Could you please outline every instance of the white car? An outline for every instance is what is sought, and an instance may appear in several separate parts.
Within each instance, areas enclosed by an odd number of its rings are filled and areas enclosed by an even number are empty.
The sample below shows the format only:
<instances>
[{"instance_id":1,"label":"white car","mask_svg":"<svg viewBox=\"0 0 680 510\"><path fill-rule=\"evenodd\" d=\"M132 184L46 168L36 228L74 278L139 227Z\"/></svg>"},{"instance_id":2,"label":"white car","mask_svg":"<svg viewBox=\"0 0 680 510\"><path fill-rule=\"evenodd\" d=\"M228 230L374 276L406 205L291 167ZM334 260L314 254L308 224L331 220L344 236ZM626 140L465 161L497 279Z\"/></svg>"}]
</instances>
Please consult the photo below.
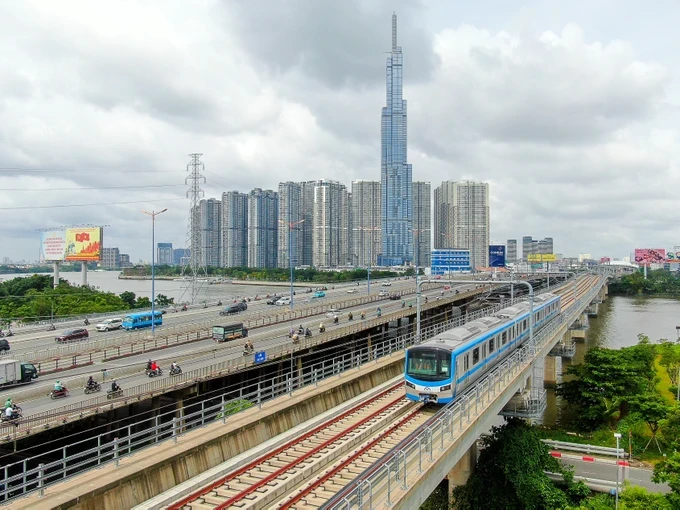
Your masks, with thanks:
<instances>
[{"instance_id":1,"label":"white car","mask_svg":"<svg viewBox=\"0 0 680 510\"><path fill-rule=\"evenodd\" d=\"M391 282L383 282L381 285L384 287L388 287L392 285Z\"/></svg>"},{"instance_id":2,"label":"white car","mask_svg":"<svg viewBox=\"0 0 680 510\"><path fill-rule=\"evenodd\" d=\"M389 292L385 290L381 290L378 294L379 297L385 297L389 296Z\"/></svg>"},{"instance_id":3,"label":"white car","mask_svg":"<svg viewBox=\"0 0 680 510\"><path fill-rule=\"evenodd\" d=\"M351 288L347 290L348 295L349 294L353 294L358 292L356 288Z\"/></svg>"},{"instance_id":4,"label":"white car","mask_svg":"<svg viewBox=\"0 0 680 510\"><path fill-rule=\"evenodd\" d=\"M122 327L122 322L123 322L121 318L110 318L104 320L96 325L96 330L102 332L119 329Z\"/></svg>"},{"instance_id":5,"label":"white car","mask_svg":"<svg viewBox=\"0 0 680 510\"><path fill-rule=\"evenodd\" d=\"M277 302L276 300L275 305L280 306L285 306L290 305L291 299L290 301L290 297L281 297Z\"/></svg>"},{"instance_id":6,"label":"white car","mask_svg":"<svg viewBox=\"0 0 680 510\"><path fill-rule=\"evenodd\" d=\"M333 318L337 315L339 318L343 313L343 311L338 309L333 309L333 308L328 311L325 313L326 318Z\"/></svg>"}]
</instances>

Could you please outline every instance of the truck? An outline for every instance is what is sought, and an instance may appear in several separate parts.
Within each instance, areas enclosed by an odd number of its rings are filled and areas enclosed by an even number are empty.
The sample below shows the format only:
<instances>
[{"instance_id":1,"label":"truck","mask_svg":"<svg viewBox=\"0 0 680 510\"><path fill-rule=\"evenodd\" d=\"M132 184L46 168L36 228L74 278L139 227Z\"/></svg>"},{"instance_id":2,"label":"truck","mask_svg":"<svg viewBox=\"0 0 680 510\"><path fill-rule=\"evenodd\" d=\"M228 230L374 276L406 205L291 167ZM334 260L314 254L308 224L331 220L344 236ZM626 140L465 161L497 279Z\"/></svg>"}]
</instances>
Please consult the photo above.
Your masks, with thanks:
<instances>
[{"instance_id":1,"label":"truck","mask_svg":"<svg viewBox=\"0 0 680 510\"><path fill-rule=\"evenodd\" d=\"M8 386L29 383L38 377L38 372L35 366L30 363L6 359L8 360L0 360L0 386Z\"/></svg>"}]
</instances>

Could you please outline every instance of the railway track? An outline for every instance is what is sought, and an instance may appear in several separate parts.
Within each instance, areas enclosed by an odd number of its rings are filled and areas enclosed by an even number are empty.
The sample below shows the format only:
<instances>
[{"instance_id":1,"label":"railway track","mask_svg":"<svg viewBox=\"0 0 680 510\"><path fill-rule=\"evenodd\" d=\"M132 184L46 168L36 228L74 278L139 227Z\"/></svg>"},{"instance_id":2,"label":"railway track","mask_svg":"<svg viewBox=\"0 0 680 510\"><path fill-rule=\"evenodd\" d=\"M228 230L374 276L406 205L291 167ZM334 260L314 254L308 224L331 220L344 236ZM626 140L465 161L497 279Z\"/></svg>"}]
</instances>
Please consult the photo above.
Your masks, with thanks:
<instances>
[{"instance_id":1,"label":"railway track","mask_svg":"<svg viewBox=\"0 0 680 510\"><path fill-rule=\"evenodd\" d=\"M175 510L192 510L238 508L244 509L269 507L315 473L323 470L360 444L370 440L378 433L395 428L393 423L412 423L422 405L404 399L403 383L400 382L369 399L259 458L235 470L168 507Z\"/></svg>"}]
</instances>

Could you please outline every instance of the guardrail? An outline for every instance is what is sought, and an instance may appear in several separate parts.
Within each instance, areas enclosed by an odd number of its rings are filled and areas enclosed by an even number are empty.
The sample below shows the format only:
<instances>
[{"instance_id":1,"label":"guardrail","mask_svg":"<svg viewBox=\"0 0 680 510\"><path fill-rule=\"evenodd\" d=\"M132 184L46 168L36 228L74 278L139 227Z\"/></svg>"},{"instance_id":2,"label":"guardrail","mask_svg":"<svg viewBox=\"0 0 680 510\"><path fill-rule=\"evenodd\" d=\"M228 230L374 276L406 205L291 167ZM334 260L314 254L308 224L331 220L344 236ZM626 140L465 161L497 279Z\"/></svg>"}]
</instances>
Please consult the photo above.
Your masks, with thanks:
<instances>
[{"instance_id":1,"label":"guardrail","mask_svg":"<svg viewBox=\"0 0 680 510\"><path fill-rule=\"evenodd\" d=\"M379 341L374 346L305 366L288 374L282 382L280 376L244 385L240 384L227 388L225 392L192 405L201 409L178 417L174 408L153 418L143 419L140 423L128 425L88 439L46 452L3 467L4 485L0 485L0 500L6 501L61 481L76 474L112 461L117 465L120 458L163 440L177 437L192 429L217 420L227 421L230 409L242 410L311 385L317 385L321 380L370 363L382 357L402 352L415 341L415 333L411 332L396 338ZM452 440L456 416L462 430L462 421L466 413L469 422L474 397L475 410L482 391L496 393L508 379L527 366L536 354L534 346L525 346L507 359L458 401L448 405L435 418L434 425L427 427L430 453L436 437L440 438L443 446L445 431ZM493 313L510 304L506 302L471 314L424 328L421 334L421 339L427 339L469 320ZM564 313L539 330L535 337L537 345L543 343L570 319ZM388 485L388 503L391 477L400 472L399 455L386 462L387 476L381 475L383 468L376 471ZM361 480L352 492L362 509L366 484L373 488L372 482ZM88 411L101 412L131 403L130 399L121 399ZM428 444L418 439L418 461L422 463L423 446ZM69 454L69 449L84 448L81 452ZM341 507L345 508L350 499L344 498ZM403 462L405 484L407 463ZM439 437L435 432L435 427L439 427ZM442 412L448 413L445 418L441 417ZM151 426L139 426L152 422ZM412 447L409 455L414 456ZM409 445L416 443L411 439Z\"/></svg>"},{"instance_id":2,"label":"guardrail","mask_svg":"<svg viewBox=\"0 0 680 510\"><path fill-rule=\"evenodd\" d=\"M626 458L630 455L622 448L616 448L593 445L574 443L543 439L542 442L558 450L572 451L589 454L604 455Z\"/></svg>"},{"instance_id":3,"label":"guardrail","mask_svg":"<svg viewBox=\"0 0 680 510\"><path fill-rule=\"evenodd\" d=\"M245 326L249 329L267 326L320 314L336 307L345 308L387 300L387 296L372 295L339 301L334 301L291 311L283 311L279 313L261 312L246 315L236 314L227 317L219 316L208 320L202 319L174 326L159 326L160 335L151 339L149 330L145 330L120 336L98 339L92 342L73 342L41 350L29 349L6 351L0 355L21 361L36 363L57 358L87 356L100 352L112 347L123 348L122 354L115 355L135 354L149 350L143 344L167 346L178 341L176 337L197 332L203 332L202 338L210 338L212 325L217 325L234 318L241 317ZM393 292L401 296L415 292L413 288L409 288ZM468 292L474 294L480 291L474 290ZM455 297L460 300L461 293ZM168 328L172 331L167 334ZM452 299L453 295L446 298Z\"/></svg>"}]
</instances>

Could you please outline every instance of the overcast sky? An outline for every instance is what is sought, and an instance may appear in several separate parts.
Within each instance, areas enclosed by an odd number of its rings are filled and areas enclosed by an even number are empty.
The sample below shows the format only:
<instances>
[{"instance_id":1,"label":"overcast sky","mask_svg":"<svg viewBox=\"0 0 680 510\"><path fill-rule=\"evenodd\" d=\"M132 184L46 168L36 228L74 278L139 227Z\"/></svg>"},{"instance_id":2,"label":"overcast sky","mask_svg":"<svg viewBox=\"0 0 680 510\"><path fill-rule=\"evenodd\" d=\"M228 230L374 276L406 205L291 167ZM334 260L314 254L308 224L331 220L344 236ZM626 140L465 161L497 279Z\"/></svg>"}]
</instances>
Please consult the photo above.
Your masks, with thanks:
<instances>
[{"instance_id":1,"label":"overcast sky","mask_svg":"<svg viewBox=\"0 0 680 510\"><path fill-rule=\"evenodd\" d=\"M140 209L169 209L157 218L156 241L185 246L188 215L185 181L190 152L203 152L206 197L219 198L224 190L276 189L279 181L327 178L349 185L353 179L380 179L380 111L385 102L385 53L391 47L391 13L397 11L399 43L404 52L404 96L408 101L409 156L415 180L430 181L433 189L444 180L475 179L491 183L491 239L553 236L557 253L625 257L636 247L667 248L680 243L676 202L680 196L678 109L680 59L675 35L680 5L673 0L658 0L651 4L630 0L547 0L454 2L433 0L287 0L30 1L0 0L0 256L35 261L39 252L39 228L82 223L105 224L105 246L117 246L135 260L151 258L151 221Z\"/></svg>"}]
</instances>

